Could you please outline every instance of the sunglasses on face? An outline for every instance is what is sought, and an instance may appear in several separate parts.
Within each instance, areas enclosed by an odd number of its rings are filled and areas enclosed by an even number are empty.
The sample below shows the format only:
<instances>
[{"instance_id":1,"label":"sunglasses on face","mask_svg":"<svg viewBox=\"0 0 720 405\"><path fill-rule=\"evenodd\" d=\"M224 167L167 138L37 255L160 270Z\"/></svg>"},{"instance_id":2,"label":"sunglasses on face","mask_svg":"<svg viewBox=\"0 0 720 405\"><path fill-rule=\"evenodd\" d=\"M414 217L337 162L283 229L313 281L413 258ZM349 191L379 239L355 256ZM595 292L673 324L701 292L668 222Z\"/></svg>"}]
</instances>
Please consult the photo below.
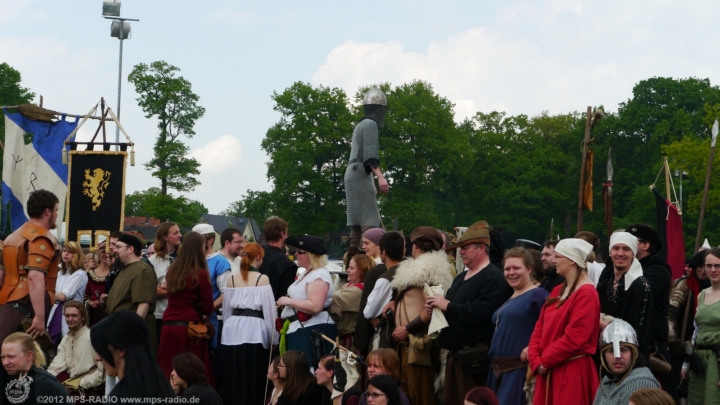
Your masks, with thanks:
<instances>
[{"instance_id":1,"label":"sunglasses on face","mask_svg":"<svg viewBox=\"0 0 720 405\"><path fill-rule=\"evenodd\" d=\"M296 253L299 257L299 255L303 255L307 254L307 252L298 250L297 249Z\"/></svg>"}]
</instances>

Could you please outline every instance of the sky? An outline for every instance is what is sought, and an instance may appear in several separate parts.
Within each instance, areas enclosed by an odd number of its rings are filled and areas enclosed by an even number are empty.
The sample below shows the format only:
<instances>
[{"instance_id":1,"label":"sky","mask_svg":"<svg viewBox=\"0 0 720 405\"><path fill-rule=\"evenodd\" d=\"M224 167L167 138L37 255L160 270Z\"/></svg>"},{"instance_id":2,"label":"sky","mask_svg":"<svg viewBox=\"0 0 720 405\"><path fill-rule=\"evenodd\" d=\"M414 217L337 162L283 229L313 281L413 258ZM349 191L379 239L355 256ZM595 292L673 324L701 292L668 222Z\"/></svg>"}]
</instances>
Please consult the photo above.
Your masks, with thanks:
<instances>
[{"instance_id":1,"label":"sky","mask_svg":"<svg viewBox=\"0 0 720 405\"><path fill-rule=\"evenodd\" d=\"M201 164L200 186L185 196L203 203L212 215L219 213L250 190L272 190L266 171L267 156L260 146L267 130L279 120L271 96L298 81L344 89L352 97L360 86L383 82L399 85L417 79L430 82L437 93L453 101L456 121L493 109L513 114L567 113L602 104L610 112L632 96L632 87L641 80L656 76L709 78L716 86L720 61L715 35L720 14L717 0L687 0L579 1L567 0L405 1L251 1L123 0L121 16L141 20L132 24L132 38L124 41L121 112L121 123L136 145L136 166L127 168L126 192L141 191L160 184L142 164L150 160L157 132L157 120L146 117L135 101L138 96L126 78L135 64L162 60L181 69L207 113L195 125L196 136L184 140ZM23 85L44 98L45 108L84 116L102 97L117 113L119 40L110 37L110 21L101 17L102 0L0 0L0 59L21 72ZM80 129L78 139L88 140L97 127L97 121L89 121ZM114 126L107 126L114 138Z\"/></svg>"}]
</instances>

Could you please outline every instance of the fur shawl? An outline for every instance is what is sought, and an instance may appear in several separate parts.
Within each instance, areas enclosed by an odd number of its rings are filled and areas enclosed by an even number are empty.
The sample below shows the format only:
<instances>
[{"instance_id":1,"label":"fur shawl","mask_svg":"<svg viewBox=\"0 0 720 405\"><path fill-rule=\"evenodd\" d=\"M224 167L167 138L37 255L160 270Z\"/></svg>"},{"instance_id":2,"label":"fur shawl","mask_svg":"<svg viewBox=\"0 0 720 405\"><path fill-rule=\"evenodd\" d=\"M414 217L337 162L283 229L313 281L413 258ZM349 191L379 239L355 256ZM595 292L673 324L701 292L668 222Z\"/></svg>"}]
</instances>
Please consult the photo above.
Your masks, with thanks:
<instances>
[{"instance_id":1,"label":"fur shawl","mask_svg":"<svg viewBox=\"0 0 720 405\"><path fill-rule=\"evenodd\" d=\"M450 264L444 251L432 251L423 254L417 258L404 260L398 267L394 278L391 284L399 293L411 287L422 287L426 283L430 286L442 286L447 293L453 281L450 269Z\"/></svg>"}]
</instances>

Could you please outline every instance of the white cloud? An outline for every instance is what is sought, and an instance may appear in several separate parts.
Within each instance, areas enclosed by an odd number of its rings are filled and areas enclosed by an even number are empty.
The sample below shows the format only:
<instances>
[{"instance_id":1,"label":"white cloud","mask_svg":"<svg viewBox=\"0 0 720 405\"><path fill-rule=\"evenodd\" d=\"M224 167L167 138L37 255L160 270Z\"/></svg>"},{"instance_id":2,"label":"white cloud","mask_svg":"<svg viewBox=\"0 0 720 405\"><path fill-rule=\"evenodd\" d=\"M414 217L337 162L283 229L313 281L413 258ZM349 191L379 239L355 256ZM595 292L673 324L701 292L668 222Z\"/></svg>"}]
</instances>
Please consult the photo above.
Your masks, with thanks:
<instances>
[{"instance_id":1,"label":"white cloud","mask_svg":"<svg viewBox=\"0 0 720 405\"><path fill-rule=\"evenodd\" d=\"M549 0L544 2L511 2L498 6L489 22L428 43L422 52L407 51L402 42L393 40L384 42L364 42L348 39L333 48L311 78L313 83L344 88L351 96L362 85L384 82L399 85L417 79L430 82L437 93L455 103L456 120L461 120L477 111L503 110L511 114L523 113L534 115L546 110L553 114L584 110L587 105L603 105L609 110L616 110L618 104L630 98L633 86L641 80L656 76L685 77L711 77L718 58L707 48L701 49L693 37L711 25L708 19L697 17L694 24L679 24L682 15L690 11L671 7L652 7L652 3L610 5L569 0Z\"/></svg>"},{"instance_id":2,"label":"white cloud","mask_svg":"<svg viewBox=\"0 0 720 405\"><path fill-rule=\"evenodd\" d=\"M243 151L240 140L232 135L225 135L213 140L198 148L192 149L190 156L196 158L201 164L201 174L210 174L231 171L238 163Z\"/></svg>"}]
</instances>

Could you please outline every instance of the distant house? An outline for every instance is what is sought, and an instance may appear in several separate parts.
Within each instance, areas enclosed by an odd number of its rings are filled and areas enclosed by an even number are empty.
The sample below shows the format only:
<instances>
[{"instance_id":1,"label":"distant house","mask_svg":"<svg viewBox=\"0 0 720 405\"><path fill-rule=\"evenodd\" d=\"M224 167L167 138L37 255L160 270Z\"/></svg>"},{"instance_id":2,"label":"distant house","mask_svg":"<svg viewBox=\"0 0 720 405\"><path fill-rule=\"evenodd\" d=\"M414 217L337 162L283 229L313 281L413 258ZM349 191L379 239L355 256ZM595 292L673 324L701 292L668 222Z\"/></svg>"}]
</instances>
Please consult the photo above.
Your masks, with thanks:
<instances>
[{"instance_id":1,"label":"distant house","mask_svg":"<svg viewBox=\"0 0 720 405\"><path fill-rule=\"evenodd\" d=\"M257 242L260 240L261 235L261 231L255 220L243 217L233 217L220 215L204 214L200 218L198 222L212 225L216 234L216 238L214 248L216 250L220 248L220 235L226 228L237 228L242 232L245 239Z\"/></svg>"},{"instance_id":2,"label":"distant house","mask_svg":"<svg viewBox=\"0 0 720 405\"><path fill-rule=\"evenodd\" d=\"M123 231L138 231L143 234L148 244L154 242L158 228L162 221L151 217L124 217L124 226Z\"/></svg>"}]
</instances>

